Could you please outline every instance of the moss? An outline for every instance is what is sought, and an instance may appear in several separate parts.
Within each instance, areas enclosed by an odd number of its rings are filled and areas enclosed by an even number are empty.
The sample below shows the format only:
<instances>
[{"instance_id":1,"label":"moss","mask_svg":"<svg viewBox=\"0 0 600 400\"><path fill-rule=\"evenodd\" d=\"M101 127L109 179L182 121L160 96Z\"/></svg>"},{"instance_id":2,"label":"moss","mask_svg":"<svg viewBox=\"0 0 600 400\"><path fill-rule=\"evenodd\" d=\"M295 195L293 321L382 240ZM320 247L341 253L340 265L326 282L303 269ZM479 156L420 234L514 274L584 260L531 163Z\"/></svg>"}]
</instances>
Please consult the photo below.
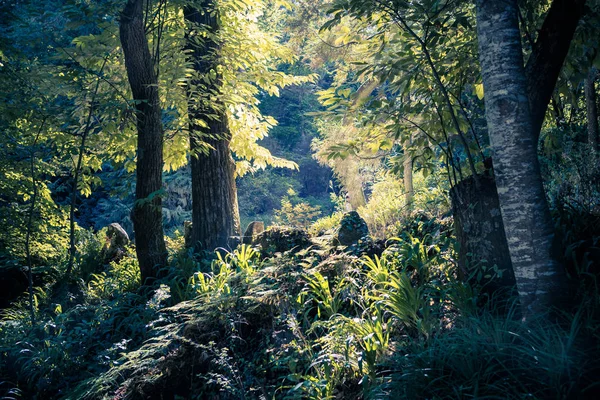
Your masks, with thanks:
<instances>
[{"instance_id":1,"label":"moss","mask_svg":"<svg viewBox=\"0 0 600 400\"><path fill-rule=\"evenodd\" d=\"M262 252L266 255L271 255L278 252L282 253L288 251L299 251L308 247L311 246L311 242L307 233L307 232L301 229L286 227L272 227L258 235L254 243L261 245Z\"/></svg>"},{"instance_id":2,"label":"moss","mask_svg":"<svg viewBox=\"0 0 600 400\"><path fill-rule=\"evenodd\" d=\"M340 245L347 246L357 243L359 239L368 235L369 231L366 223L355 210L344 214L342 218L333 243Z\"/></svg>"}]
</instances>

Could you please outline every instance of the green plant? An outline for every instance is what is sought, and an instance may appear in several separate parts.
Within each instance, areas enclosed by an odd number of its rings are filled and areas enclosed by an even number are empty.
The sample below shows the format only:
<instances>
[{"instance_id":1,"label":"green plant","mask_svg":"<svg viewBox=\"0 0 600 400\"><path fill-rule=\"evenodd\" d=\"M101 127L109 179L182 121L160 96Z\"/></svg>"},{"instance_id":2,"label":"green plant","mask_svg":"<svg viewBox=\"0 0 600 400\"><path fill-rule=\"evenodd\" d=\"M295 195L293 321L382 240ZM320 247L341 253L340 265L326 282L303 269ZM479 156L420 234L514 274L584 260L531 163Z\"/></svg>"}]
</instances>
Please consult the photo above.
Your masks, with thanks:
<instances>
[{"instance_id":1,"label":"green plant","mask_svg":"<svg viewBox=\"0 0 600 400\"><path fill-rule=\"evenodd\" d=\"M308 283L306 289L301 292L301 301L305 304L316 304L317 316L319 318L327 319L338 313L342 305L342 300L339 295L340 291L339 289L343 284L343 282L338 283L335 293L332 292L328 278L317 271L313 271L309 276L308 274L303 276L304 280ZM309 311L311 309L310 305L308 309Z\"/></svg>"},{"instance_id":2,"label":"green plant","mask_svg":"<svg viewBox=\"0 0 600 400\"><path fill-rule=\"evenodd\" d=\"M390 332L387 321L384 318L384 311L375 306L364 311L363 315L359 318L354 318L340 317L343 329L350 335L347 340L351 341L355 339L358 344L361 354L358 358L357 363L359 373L365 375L368 379L370 384L374 384L377 380L377 366L382 357L388 349L390 338Z\"/></svg>"},{"instance_id":3,"label":"green plant","mask_svg":"<svg viewBox=\"0 0 600 400\"><path fill-rule=\"evenodd\" d=\"M230 264L222 257L220 253L217 253L217 259L212 262L211 266L212 272L210 273L206 273L199 271L193 274L190 279L189 284L194 292L199 296L214 295L227 294L231 293L231 287L228 282L234 273Z\"/></svg>"},{"instance_id":4,"label":"green plant","mask_svg":"<svg viewBox=\"0 0 600 400\"><path fill-rule=\"evenodd\" d=\"M495 398L512 399L535 398L587 398L593 396L595 379L586 372L598 369L597 359L586 357L585 351L598 354L598 344L585 343L590 332L585 332L586 311L580 311L574 316L568 317L560 323L551 323L543 315L525 324L515 318L513 313L500 317L487 312L457 320L453 328L443 334L432 336L427 341L409 340L403 349L395 355L389 367L397 372L384 388L392 396L402 398Z\"/></svg>"},{"instance_id":5,"label":"green plant","mask_svg":"<svg viewBox=\"0 0 600 400\"><path fill-rule=\"evenodd\" d=\"M362 264L367 267L367 271L366 278L374 284L378 288L384 285L389 282L391 273L390 266L385 256L381 258L375 254L374 258L366 256L361 259Z\"/></svg>"},{"instance_id":6,"label":"green plant","mask_svg":"<svg viewBox=\"0 0 600 400\"><path fill-rule=\"evenodd\" d=\"M390 275L390 279L380 291L381 295L381 303L385 310L407 327L415 330L426 337L430 336L437 320L436 316L432 314L431 299L427 295L424 287L414 286L407 274L403 272L395 272Z\"/></svg>"},{"instance_id":7,"label":"green plant","mask_svg":"<svg viewBox=\"0 0 600 400\"><path fill-rule=\"evenodd\" d=\"M310 225L309 229L309 233L313 236L317 236L326 232L333 233L333 230L339 226L341 221L344 214L343 212L337 211L330 215L318 219Z\"/></svg>"},{"instance_id":8,"label":"green plant","mask_svg":"<svg viewBox=\"0 0 600 400\"><path fill-rule=\"evenodd\" d=\"M228 258L231 263L236 266L237 271L240 272L240 271L248 275L252 275L255 271L256 266L255 264L257 259L259 255L259 252L249 245L241 244L232 252L227 254L226 258Z\"/></svg>"},{"instance_id":9,"label":"green plant","mask_svg":"<svg viewBox=\"0 0 600 400\"><path fill-rule=\"evenodd\" d=\"M295 227L295 228L308 229L311 225L321 214L321 210L319 206L314 206L308 203L299 200L295 191L290 188L287 193L287 196L282 197L280 209L275 210L275 216L274 221L276 224Z\"/></svg>"},{"instance_id":10,"label":"green plant","mask_svg":"<svg viewBox=\"0 0 600 400\"><path fill-rule=\"evenodd\" d=\"M108 267L107 271L91 275L91 279L87 286L87 291L89 298L102 299L108 299L113 298L122 293L135 291L140 286L141 282L139 266L137 260L131 248L126 251L128 255L118 262L111 262Z\"/></svg>"},{"instance_id":11,"label":"green plant","mask_svg":"<svg viewBox=\"0 0 600 400\"><path fill-rule=\"evenodd\" d=\"M103 250L106 239L106 227L95 233L91 230L80 229L76 230L77 256L77 263L79 267L79 274L86 282L92 274L97 273L102 269L104 258Z\"/></svg>"}]
</instances>

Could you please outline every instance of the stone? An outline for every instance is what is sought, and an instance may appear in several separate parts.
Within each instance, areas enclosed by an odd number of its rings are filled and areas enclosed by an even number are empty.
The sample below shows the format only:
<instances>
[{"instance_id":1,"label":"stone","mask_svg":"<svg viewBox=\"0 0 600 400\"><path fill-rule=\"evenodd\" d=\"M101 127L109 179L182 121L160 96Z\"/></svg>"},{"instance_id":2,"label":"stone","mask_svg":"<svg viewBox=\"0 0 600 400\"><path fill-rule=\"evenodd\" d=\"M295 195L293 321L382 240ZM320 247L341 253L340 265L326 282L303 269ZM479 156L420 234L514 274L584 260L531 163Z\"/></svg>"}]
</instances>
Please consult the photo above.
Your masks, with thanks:
<instances>
[{"instance_id":1,"label":"stone","mask_svg":"<svg viewBox=\"0 0 600 400\"><path fill-rule=\"evenodd\" d=\"M230 236L228 239L228 243L227 245L229 249L236 249L241 243L242 245L242 240L243 238L239 236Z\"/></svg>"},{"instance_id":2,"label":"stone","mask_svg":"<svg viewBox=\"0 0 600 400\"><path fill-rule=\"evenodd\" d=\"M368 256L372 258L376 257L381 257L386 248L386 244L385 240L377 239L368 235L361 238L355 243L347 247L345 250L346 253L354 255L358 257L363 256Z\"/></svg>"},{"instance_id":3,"label":"stone","mask_svg":"<svg viewBox=\"0 0 600 400\"><path fill-rule=\"evenodd\" d=\"M245 231L243 238L243 243L246 244L251 244L255 237L262 233L265 229L264 222L260 221L253 221L248 225Z\"/></svg>"},{"instance_id":4,"label":"stone","mask_svg":"<svg viewBox=\"0 0 600 400\"><path fill-rule=\"evenodd\" d=\"M119 223L112 223L107 227L106 234L107 239L103 254L104 254L104 263L106 264L112 261L118 261L123 258L125 251L125 247L129 244L130 240L128 235Z\"/></svg>"},{"instance_id":5,"label":"stone","mask_svg":"<svg viewBox=\"0 0 600 400\"><path fill-rule=\"evenodd\" d=\"M351 211L344 214L340 223L340 225L334 238L334 244L338 245L347 246L355 244L362 238L369 235L369 231L366 223L356 211Z\"/></svg>"},{"instance_id":6,"label":"stone","mask_svg":"<svg viewBox=\"0 0 600 400\"><path fill-rule=\"evenodd\" d=\"M310 247L312 243L307 232L301 229L286 227L272 227L256 236L252 243L254 245L259 244L264 254L273 254L277 252L281 253L292 250L297 251Z\"/></svg>"},{"instance_id":7,"label":"stone","mask_svg":"<svg viewBox=\"0 0 600 400\"><path fill-rule=\"evenodd\" d=\"M114 246L123 247L129 244L130 239L127 233L120 224L116 223L111 223L107 228L107 236L111 241L111 245Z\"/></svg>"}]
</instances>

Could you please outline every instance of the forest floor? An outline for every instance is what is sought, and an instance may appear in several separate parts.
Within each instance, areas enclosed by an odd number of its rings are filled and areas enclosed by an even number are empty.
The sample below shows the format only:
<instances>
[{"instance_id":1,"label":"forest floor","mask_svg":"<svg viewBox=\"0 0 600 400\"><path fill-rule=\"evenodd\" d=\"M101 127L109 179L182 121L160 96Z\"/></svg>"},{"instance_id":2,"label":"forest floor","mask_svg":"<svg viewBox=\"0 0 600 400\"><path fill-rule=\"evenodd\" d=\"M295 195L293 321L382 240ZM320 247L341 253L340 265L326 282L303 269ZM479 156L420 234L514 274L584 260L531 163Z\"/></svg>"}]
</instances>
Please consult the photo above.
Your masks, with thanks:
<instances>
[{"instance_id":1,"label":"forest floor","mask_svg":"<svg viewBox=\"0 0 600 400\"><path fill-rule=\"evenodd\" d=\"M597 377L600 370L598 296L591 285L578 297L576 309L550 319L541 315L522 324L516 304L495 305L458 278L450 226L432 218L406 228L400 237L384 242L366 237L349 246L333 246L335 232L311 238L298 229L272 228L255 247L243 245L232 252L199 259L183 249L181 239L171 241L171 274L154 289L140 288L136 262L130 247L122 258L78 280L56 280L37 293L40 303L35 327L31 330L26 307L7 309L1 324L3 393L7 398L138 399L351 398L498 398L509 399L594 398L600 388Z\"/></svg>"}]
</instances>

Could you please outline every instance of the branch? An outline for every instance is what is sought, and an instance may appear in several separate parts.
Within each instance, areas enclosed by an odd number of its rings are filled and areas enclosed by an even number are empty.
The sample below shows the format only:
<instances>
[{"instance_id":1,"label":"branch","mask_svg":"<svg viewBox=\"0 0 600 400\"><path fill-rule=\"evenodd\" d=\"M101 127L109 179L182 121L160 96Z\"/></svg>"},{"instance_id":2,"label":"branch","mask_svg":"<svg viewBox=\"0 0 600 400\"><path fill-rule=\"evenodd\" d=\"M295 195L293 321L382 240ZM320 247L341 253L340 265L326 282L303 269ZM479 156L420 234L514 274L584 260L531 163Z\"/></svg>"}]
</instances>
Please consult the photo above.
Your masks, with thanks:
<instances>
[{"instance_id":1,"label":"branch","mask_svg":"<svg viewBox=\"0 0 600 400\"><path fill-rule=\"evenodd\" d=\"M546 112L547 107L553 92L576 29L580 20L584 13L585 0L554 0L540 30L525 69L528 82L529 103L533 122L533 139L537 143Z\"/></svg>"}]
</instances>

